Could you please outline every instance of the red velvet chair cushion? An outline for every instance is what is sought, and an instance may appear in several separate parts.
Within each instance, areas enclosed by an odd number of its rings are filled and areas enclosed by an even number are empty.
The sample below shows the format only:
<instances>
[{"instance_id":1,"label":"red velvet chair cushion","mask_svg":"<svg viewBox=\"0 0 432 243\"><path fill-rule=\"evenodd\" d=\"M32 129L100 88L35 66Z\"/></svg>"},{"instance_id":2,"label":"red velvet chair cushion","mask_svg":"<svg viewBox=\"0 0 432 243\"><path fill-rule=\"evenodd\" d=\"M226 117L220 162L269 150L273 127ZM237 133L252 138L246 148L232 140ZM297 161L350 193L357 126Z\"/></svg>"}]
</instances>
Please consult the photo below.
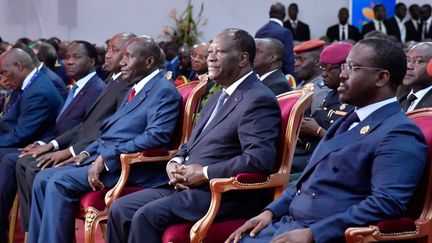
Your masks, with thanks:
<instances>
[{"instance_id":1,"label":"red velvet chair cushion","mask_svg":"<svg viewBox=\"0 0 432 243\"><path fill-rule=\"evenodd\" d=\"M105 207L105 196L108 191L108 189L103 189L103 190L92 192L87 193L82 196L81 196L79 204L80 209L84 209L91 206L92 207L100 211L102 211ZM125 187L121 195L122 196L138 191L145 189L142 187Z\"/></svg>"},{"instance_id":2,"label":"red velvet chair cushion","mask_svg":"<svg viewBox=\"0 0 432 243\"><path fill-rule=\"evenodd\" d=\"M236 175L236 180L241 183L251 184L254 183L259 183L266 182L268 178L268 175L260 173L240 173Z\"/></svg>"},{"instance_id":3,"label":"red velvet chair cushion","mask_svg":"<svg viewBox=\"0 0 432 243\"><path fill-rule=\"evenodd\" d=\"M157 149L146 149L142 151L141 152L142 155L146 157L166 156L170 155L169 154L169 152L167 148L159 148Z\"/></svg>"},{"instance_id":4,"label":"red velvet chair cushion","mask_svg":"<svg viewBox=\"0 0 432 243\"><path fill-rule=\"evenodd\" d=\"M247 221L244 219L235 219L233 220L229 220L217 222L212 224L208 233L205 240L206 243L218 243L223 242L229 237L228 236ZM194 224L190 223L184 223L182 224L178 224L171 226L165 230L162 240L163 243L173 242L176 243L190 243L189 234L190 230Z\"/></svg>"},{"instance_id":5,"label":"red velvet chair cushion","mask_svg":"<svg viewBox=\"0 0 432 243\"><path fill-rule=\"evenodd\" d=\"M416 230L416 226L414 220L409 218L398 218L400 219L385 220L378 223L377 226L380 232L384 234L388 234L406 232L411 232Z\"/></svg>"}]
</instances>

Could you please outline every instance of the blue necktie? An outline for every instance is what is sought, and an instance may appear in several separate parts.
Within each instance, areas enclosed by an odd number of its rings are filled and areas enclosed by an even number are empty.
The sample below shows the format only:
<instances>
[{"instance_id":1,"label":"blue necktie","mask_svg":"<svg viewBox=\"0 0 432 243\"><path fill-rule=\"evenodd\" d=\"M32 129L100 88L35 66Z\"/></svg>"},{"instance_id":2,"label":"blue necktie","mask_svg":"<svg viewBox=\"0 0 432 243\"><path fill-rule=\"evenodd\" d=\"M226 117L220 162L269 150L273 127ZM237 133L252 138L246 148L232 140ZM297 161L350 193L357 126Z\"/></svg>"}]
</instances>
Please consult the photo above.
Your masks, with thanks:
<instances>
[{"instance_id":1,"label":"blue necktie","mask_svg":"<svg viewBox=\"0 0 432 243\"><path fill-rule=\"evenodd\" d=\"M353 112L345 119L337 129L335 133L334 132L334 136L336 136L347 131L353 123L358 122L360 121L358 115L357 116L356 112Z\"/></svg>"},{"instance_id":2,"label":"blue necktie","mask_svg":"<svg viewBox=\"0 0 432 243\"><path fill-rule=\"evenodd\" d=\"M203 131L214 118L220 110L222 107L226 98L229 96L225 91L222 91L222 92L219 97L216 105L210 117L205 125L203 129Z\"/></svg>"},{"instance_id":3,"label":"blue necktie","mask_svg":"<svg viewBox=\"0 0 432 243\"><path fill-rule=\"evenodd\" d=\"M74 97L75 92L78 87L78 85L74 84L69 93L59 114L57 118L58 119L64 111L70 104L72 101Z\"/></svg>"}]
</instances>

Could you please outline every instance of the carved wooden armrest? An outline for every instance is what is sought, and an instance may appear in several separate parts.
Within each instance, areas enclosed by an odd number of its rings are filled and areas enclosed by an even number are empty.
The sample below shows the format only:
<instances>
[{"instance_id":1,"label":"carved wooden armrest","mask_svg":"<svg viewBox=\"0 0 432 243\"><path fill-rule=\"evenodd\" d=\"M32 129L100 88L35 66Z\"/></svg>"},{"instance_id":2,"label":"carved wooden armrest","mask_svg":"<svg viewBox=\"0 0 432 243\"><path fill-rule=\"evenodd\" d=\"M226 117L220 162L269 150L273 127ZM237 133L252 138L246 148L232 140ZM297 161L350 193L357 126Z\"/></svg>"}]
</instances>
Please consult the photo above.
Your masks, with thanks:
<instances>
[{"instance_id":1,"label":"carved wooden armrest","mask_svg":"<svg viewBox=\"0 0 432 243\"><path fill-rule=\"evenodd\" d=\"M276 173L269 176L267 175L255 173L240 173L236 177L212 179L210 182L211 196L211 201L207 214L194 224L190 232L191 243L203 242L204 238L215 218L219 208L223 192L234 190L250 190L270 188L278 187L282 187L288 183L288 176L284 173Z\"/></svg>"},{"instance_id":2,"label":"carved wooden armrest","mask_svg":"<svg viewBox=\"0 0 432 243\"><path fill-rule=\"evenodd\" d=\"M376 225L372 225L367 227L352 227L348 228L345 232L345 238L347 243L363 243L367 242L388 241L406 240L411 239L416 239L424 237L432 233L432 229L431 225L430 220L424 219L420 219L415 221L404 218L393 220L385 220L380 222ZM394 227L392 226L398 221L402 222L403 225L397 225L395 230L390 230Z\"/></svg>"},{"instance_id":3,"label":"carved wooden armrest","mask_svg":"<svg viewBox=\"0 0 432 243\"><path fill-rule=\"evenodd\" d=\"M120 154L121 170L121 174L117 183L112 189L108 191L105 197L106 208L109 208L114 201L119 197L125 186L129 175L132 164L142 163L159 162L165 162L170 160L177 152L177 150L169 150L165 148L159 149L150 149L135 153L127 154Z\"/></svg>"}]
</instances>

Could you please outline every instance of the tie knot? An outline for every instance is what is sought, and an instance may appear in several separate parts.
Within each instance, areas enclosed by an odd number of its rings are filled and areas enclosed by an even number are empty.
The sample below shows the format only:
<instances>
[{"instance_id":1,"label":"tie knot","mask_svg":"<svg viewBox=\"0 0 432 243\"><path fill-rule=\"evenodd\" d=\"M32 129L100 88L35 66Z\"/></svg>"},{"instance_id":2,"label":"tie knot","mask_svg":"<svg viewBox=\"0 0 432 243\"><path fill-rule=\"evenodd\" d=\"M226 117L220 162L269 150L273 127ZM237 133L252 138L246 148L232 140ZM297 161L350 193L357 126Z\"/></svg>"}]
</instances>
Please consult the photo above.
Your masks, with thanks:
<instances>
[{"instance_id":1,"label":"tie knot","mask_svg":"<svg viewBox=\"0 0 432 243\"><path fill-rule=\"evenodd\" d=\"M218 103L222 103L223 104L226 98L229 96L228 93L226 93L223 89L219 97L218 102Z\"/></svg>"},{"instance_id":2,"label":"tie knot","mask_svg":"<svg viewBox=\"0 0 432 243\"><path fill-rule=\"evenodd\" d=\"M348 116L344 122L349 123L347 124L352 124L356 122L359 122L360 120L357 114L355 113L357 112L354 112L352 113Z\"/></svg>"},{"instance_id":3,"label":"tie knot","mask_svg":"<svg viewBox=\"0 0 432 243\"><path fill-rule=\"evenodd\" d=\"M76 85L75 83L70 90L70 93L74 94L75 92L78 87L77 83Z\"/></svg>"},{"instance_id":4,"label":"tie knot","mask_svg":"<svg viewBox=\"0 0 432 243\"><path fill-rule=\"evenodd\" d=\"M416 100L418 98L413 94L411 94L407 97L407 101L409 104Z\"/></svg>"},{"instance_id":5,"label":"tie knot","mask_svg":"<svg viewBox=\"0 0 432 243\"><path fill-rule=\"evenodd\" d=\"M136 91L134 87L133 86L130 92L128 97L127 102L128 103L135 97Z\"/></svg>"}]
</instances>

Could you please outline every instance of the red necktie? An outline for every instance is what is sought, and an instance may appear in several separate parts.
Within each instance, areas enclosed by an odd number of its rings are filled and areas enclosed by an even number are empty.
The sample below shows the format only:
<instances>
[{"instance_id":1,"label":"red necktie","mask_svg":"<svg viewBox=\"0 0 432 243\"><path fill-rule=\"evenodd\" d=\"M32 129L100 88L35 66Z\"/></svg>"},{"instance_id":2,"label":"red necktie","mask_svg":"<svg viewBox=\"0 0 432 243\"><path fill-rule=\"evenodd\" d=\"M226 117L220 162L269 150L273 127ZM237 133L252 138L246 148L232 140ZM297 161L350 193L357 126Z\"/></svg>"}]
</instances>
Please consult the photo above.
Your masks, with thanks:
<instances>
[{"instance_id":1,"label":"red necktie","mask_svg":"<svg viewBox=\"0 0 432 243\"><path fill-rule=\"evenodd\" d=\"M135 92L136 92L134 87L133 87L130 92L127 100L127 103L131 103L130 102L135 96Z\"/></svg>"}]
</instances>

